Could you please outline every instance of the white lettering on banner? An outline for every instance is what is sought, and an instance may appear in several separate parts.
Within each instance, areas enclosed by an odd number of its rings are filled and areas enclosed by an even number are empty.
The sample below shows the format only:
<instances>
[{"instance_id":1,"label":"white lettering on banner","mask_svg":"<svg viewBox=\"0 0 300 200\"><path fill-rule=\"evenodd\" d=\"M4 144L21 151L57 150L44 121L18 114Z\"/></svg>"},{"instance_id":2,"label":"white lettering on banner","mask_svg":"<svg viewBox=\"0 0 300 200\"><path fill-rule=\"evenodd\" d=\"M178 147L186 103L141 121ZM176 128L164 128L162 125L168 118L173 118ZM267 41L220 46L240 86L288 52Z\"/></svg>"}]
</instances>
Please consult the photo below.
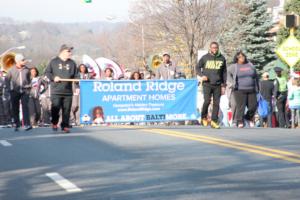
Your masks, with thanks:
<instances>
[{"instance_id":1,"label":"white lettering on banner","mask_svg":"<svg viewBox=\"0 0 300 200\"><path fill-rule=\"evenodd\" d=\"M182 82L169 82L166 81L162 82L147 82L147 83L146 91L168 91L169 93L173 93L177 91L175 90L183 90L185 88L185 84Z\"/></svg>"},{"instance_id":2,"label":"white lettering on banner","mask_svg":"<svg viewBox=\"0 0 300 200\"><path fill-rule=\"evenodd\" d=\"M121 117L121 121L143 121L145 118L145 116L143 115L122 115Z\"/></svg>"},{"instance_id":3,"label":"white lettering on banner","mask_svg":"<svg viewBox=\"0 0 300 200\"><path fill-rule=\"evenodd\" d=\"M116 108L120 108L135 107L164 107L165 104L161 103L150 103L146 104L140 103L136 103L132 104L113 104L113 107Z\"/></svg>"},{"instance_id":4,"label":"white lettering on banner","mask_svg":"<svg viewBox=\"0 0 300 200\"><path fill-rule=\"evenodd\" d=\"M104 95L102 99L102 101L110 102L111 101L145 101L147 96L148 95Z\"/></svg>"},{"instance_id":5,"label":"white lettering on banner","mask_svg":"<svg viewBox=\"0 0 300 200\"><path fill-rule=\"evenodd\" d=\"M149 95L149 100L152 101L171 101L169 100L174 101L176 99L175 94L155 94L153 95Z\"/></svg>"},{"instance_id":6,"label":"white lettering on banner","mask_svg":"<svg viewBox=\"0 0 300 200\"><path fill-rule=\"evenodd\" d=\"M176 100L176 98L175 94L154 94L152 95L115 95L104 95L103 94L102 101L107 102L108 102L115 101L113 102L122 101L144 101L148 100L152 101L172 101ZM136 106L138 106L137 104ZM148 96L148 99L147 98Z\"/></svg>"},{"instance_id":7,"label":"white lettering on banner","mask_svg":"<svg viewBox=\"0 0 300 200\"><path fill-rule=\"evenodd\" d=\"M120 108L116 110L119 112L146 112L155 111L159 111L162 109L158 108L151 108L143 107L145 108L140 107L142 108Z\"/></svg>"},{"instance_id":8,"label":"white lettering on banner","mask_svg":"<svg viewBox=\"0 0 300 200\"><path fill-rule=\"evenodd\" d=\"M145 119L145 115L120 115L122 116L110 115L112 116L107 116L106 119L106 121L111 122L127 121L144 121Z\"/></svg>"},{"instance_id":9,"label":"white lettering on banner","mask_svg":"<svg viewBox=\"0 0 300 200\"><path fill-rule=\"evenodd\" d=\"M187 118L186 114L166 114L166 120L175 120L186 119Z\"/></svg>"},{"instance_id":10,"label":"white lettering on banner","mask_svg":"<svg viewBox=\"0 0 300 200\"><path fill-rule=\"evenodd\" d=\"M106 121L112 122L116 122L120 120L119 119L118 116L114 116L116 115L112 116L108 116L106 117Z\"/></svg>"},{"instance_id":11,"label":"white lettering on banner","mask_svg":"<svg viewBox=\"0 0 300 200\"><path fill-rule=\"evenodd\" d=\"M97 81L93 82L94 87L93 88L93 92L135 92L142 91L142 87L141 82L128 83L124 83L106 82L95 82Z\"/></svg>"},{"instance_id":12,"label":"white lettering on banner","mask_svg":"<svg viewBox=\"0 0 300 200\"><path fill-rule=\"evenodd\" d=\"M128 83L120 82L95 82L97 81L93 82L93 92L141 92L142 90L142 84L139 80L139 82L126 82ZM171 93L175 93L176 91L180 91L185 89L185 83L183 82L170 82L166 81L160 82L156 81L152 81L150 82L146 82L146 86L145 91L154 91L152 92L159 91L163 91Z\"/></svg>"}]
</instances>

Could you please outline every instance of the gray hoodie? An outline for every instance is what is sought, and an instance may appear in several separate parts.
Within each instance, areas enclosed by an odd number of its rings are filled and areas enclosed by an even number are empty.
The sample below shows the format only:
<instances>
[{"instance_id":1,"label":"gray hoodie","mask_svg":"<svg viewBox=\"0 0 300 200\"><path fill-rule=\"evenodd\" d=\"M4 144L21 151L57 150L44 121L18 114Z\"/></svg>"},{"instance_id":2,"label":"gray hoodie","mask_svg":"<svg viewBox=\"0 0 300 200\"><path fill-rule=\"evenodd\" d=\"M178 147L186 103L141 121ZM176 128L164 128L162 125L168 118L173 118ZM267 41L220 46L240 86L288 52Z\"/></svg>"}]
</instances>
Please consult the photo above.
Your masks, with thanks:
<instances>
[{"instance_id":1,"label":"gray hoodie","mask_svg":"<svg viewBox=\"0 0 300 200\"><path fill-rule=\"evenodd\" d=\"M7 80L10 85L10 90L15 92L20 93L29 92L30 90L31 85L30 74L30 69L26 66L24 66L21 68L20 69L15 66L14 66L8 71L7 76Z\"/></svg>"},{"instance_id":2,"label":"gray hoodie","mask_svg":"<svg viewBox=\"0 0 300 200\"><path fill-rule=\"evenodd\" d=\"M163 63L157 68L156 75L156 79L166 80L173 79L177 78L177 70L175 64L174 66L172 62L171 62L168 64Z\"/></svg>"}]
</instances>

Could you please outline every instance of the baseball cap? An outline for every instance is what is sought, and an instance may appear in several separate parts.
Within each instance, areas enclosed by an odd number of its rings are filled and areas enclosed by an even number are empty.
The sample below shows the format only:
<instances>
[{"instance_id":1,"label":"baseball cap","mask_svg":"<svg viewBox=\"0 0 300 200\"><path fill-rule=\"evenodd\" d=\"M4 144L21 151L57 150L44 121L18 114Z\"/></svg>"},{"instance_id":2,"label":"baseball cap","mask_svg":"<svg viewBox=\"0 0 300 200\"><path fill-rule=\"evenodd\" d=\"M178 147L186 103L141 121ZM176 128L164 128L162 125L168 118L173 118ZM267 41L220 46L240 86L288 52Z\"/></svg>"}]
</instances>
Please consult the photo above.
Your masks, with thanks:
<instances>
[{"instance_id":1,"label":"baseball cap","mask_svg":"<svg viewBox=\"0 0 300 200\"><path fill-rule=\"evenodd\" d=\"M283 71L283 69L279 67L275 67L274 70L275 72L279 72Z\"/></svg>"},{"instance_id":2,"label":"baseball cap","mask_svg":"<svg viewBox=\"0 0 300 200\"><path fill-rule=\"evenodd\" d=\"M170 57L170 56L169 52L165 52L164 51L163 56L167 56L166 55Z\"/></svg>"},{"instance_id":3,"label":"baseball cap","mask_svg":"<svg viewBox=\"0 0 300 200\"><path fill-rule=\"evenodd\" d=\"M75 48L70 45L64 44L60 47L60 52L64 51L65 50L72 50Z\"/></svg>"}]
</instances>

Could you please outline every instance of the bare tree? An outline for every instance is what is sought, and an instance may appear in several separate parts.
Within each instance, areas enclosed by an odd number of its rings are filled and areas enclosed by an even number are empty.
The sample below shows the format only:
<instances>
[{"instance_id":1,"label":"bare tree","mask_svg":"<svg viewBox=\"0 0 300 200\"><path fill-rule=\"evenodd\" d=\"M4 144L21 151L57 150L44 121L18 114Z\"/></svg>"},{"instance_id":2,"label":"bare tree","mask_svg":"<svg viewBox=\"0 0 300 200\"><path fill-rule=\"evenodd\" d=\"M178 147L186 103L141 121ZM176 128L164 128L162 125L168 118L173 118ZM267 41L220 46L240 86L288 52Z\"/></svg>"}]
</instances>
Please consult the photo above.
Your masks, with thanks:
<instances>
[{"instance_id":1,"label":"bare tree","mask_svg":"<svg viewBox=\"0 0 300 200\"><path fill-rule=\"evenodd\" d=\"M197 51L204 48L210 40L215 40L224 29L223 22L225 19L224 12L221 12L224 8L225 1L221 0L154 0L152 1L143 0L135 2L131 10L131 17L138 23L143 23L146 28L145 32L146 38L151 44L155 45L153 51L171 50L175 54L176 54L181 58L191 67L195 66L197 59Z\"/></svg>"}]
</instances>

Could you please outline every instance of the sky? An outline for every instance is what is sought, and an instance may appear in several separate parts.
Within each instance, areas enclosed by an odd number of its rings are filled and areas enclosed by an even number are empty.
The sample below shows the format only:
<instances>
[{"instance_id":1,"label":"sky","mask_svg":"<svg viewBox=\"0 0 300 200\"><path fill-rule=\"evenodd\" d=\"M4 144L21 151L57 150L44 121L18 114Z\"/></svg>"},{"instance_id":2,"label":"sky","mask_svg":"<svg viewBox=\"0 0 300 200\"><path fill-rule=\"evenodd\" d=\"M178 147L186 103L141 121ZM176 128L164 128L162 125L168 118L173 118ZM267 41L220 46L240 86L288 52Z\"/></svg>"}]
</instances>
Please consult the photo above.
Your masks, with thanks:
<instances>
[{"instance_id":1,"label":"sky","mask_svg":"<svg viewBox=\"0 0 300 200\"><path fill-rule=\"evenodd\" d=\"M21 21L30 22L34 21L59 22L65 23L76 22L87 22L100 21L107 20L107 18L114 18L115 21L127 21L128 17L128 12L130 0L92 0L92 3L84 3L84 0L0 0L0 7L2 8L0 13L0 17L9 17L16 20ZM114 17L107 17L112 16Z\"/></svg>"}]
</instances>

